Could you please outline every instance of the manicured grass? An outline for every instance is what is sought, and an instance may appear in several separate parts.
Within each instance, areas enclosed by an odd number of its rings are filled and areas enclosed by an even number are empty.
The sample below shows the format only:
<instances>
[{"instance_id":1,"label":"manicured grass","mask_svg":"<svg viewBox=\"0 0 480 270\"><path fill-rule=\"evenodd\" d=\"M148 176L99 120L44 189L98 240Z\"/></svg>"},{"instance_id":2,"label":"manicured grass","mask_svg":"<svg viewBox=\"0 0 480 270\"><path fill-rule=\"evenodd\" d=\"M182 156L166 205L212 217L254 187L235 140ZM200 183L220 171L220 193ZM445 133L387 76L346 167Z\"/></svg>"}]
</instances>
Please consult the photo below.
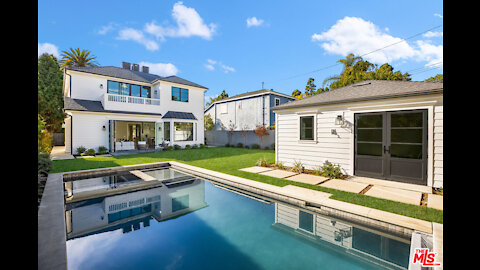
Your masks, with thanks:
<instances>
[{"instance_id":1,"label":"manicured grass","mask_svg":"<svg viewBox=\"0 0 480 270\"><path fill-rule=\"evenodd\" d=\"M435 209L392 201L354 193L346 192L338 190L286 180L248 172L240 171L238 169L255 166L258 159L265 158L268 163L275 163L275 155L273 150L260 150L237 148L216 147L214 148L179 150L107 157L98 157L82 159L62 160L53 161L52 173L100 168L166 161L176 161L199 167L245 178L278 186L293 185L326 192L333 194L331 198L338 200L394 213L411 217L443 224L443 211Z\"/></svg>"}]
</instances>

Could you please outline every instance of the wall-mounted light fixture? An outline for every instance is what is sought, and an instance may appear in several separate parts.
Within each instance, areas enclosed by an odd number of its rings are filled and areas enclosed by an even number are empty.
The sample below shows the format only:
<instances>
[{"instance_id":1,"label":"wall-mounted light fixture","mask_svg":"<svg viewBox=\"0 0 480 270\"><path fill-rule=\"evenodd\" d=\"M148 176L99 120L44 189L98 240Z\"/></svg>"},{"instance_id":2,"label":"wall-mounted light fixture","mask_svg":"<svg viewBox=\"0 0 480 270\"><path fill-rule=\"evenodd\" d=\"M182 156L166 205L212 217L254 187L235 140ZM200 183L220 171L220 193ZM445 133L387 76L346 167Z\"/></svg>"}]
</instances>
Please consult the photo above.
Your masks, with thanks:
<instances>
[{"instance_id":1,"label":"wall-mounted light fixture","mask_svg":"<svg viewBox=\"0 0 480 270\"><path fill-rule=\"evenodd\" d=\"M337 115L336 119L335 120L335 125L343 125L344 123L344 119L342 115Z\"/></svg>"},{"instance_id":2,"label":"wall-mounted light fixture","mask_svg":"<svg viewBox=\"0 0 480 270\"><path fill-rule=\"evenodd\" d=\"M103 132L104 131L106 130L106 126L104 124L102 127Z\"/></svg>"},{"instance_id":3,"label":"wall-mounted light fixture","mask_svg":"<svg viewBox=\"0 0 480 270\"><path fill-rule=\"evenodd\" d=\"M100 89L103 89L103 84L100 84L99 88L100 86Z\"/></svg>"},{"instance_id":4,"label":"wall-mounted light fixture","mask_svg":"<svg viewBox=\"0 0 480 270\"><path fill-rule=\"evenodd\" d=\"M333 135L337 135L336 129L331 129L331 134Z\"/></svg>"}]
</instances>

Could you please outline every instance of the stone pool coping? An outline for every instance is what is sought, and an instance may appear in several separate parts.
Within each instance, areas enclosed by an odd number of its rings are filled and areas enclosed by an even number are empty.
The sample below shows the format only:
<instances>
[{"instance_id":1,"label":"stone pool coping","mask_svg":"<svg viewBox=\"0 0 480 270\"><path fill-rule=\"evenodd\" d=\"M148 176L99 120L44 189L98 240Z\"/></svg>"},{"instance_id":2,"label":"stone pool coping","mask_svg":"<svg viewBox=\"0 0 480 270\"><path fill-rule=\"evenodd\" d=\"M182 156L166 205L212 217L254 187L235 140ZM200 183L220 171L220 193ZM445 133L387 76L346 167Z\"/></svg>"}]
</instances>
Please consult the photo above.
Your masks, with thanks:
<instances>
[{"instance_id":1,"label":"stone pool coping","mask_svg":"<svg viewBox=\"0 0 480 270\"><path fill-rule=\"evenodd\" d=\"M172 168L203 178L270 198L286 203L300 206L312 211L325 215L349 220L398 235L409 236L416 230L432 234L433 230L433 223L426 221L366 207L336 200L330 199L331 194L291 185L281 187L219 172L174 161L162 161L164 162L149 163L67 172L49 174L38 212L38 269L67 269L65 218L65 205L63 183L65 178L70 179L82 175L105 173L110 173L118 171L145 169L168 165Z\"/></svg>"}]
</instances>

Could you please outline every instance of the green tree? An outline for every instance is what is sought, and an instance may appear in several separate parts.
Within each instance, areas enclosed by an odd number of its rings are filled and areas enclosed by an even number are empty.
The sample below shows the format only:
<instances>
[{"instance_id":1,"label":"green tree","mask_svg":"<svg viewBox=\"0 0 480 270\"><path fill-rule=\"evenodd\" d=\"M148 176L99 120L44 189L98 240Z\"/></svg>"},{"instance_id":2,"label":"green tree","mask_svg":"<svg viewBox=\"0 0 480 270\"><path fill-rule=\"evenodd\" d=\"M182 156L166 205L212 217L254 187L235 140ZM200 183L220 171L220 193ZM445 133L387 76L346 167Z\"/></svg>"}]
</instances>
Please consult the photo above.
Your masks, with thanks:
<instances>
[{"instance_id":1,"label":"green tree","mask_svg":"<svg viewBox=\"0 0 480 270\"><path fill-rule=\"evenodd\" d=\"M70 48L69 51L62 51L62 54L60 55L62 58L60 61L61 67L82 67L97 66L97 62L95 61L96 57L97 56L90 56L91 52L88 50L81 50L78 48L74 49Z\"/></svg>"},{"instance_id":2,"label":"green tree","mask_svg":"<svg viewBox=\"0 0 480 270\"><path fill-rule=\"evenodd\" d=\"M309 78L306 85L305 90L305 96L311 96L315 94L316 92L316 85L314 83L314 78Z\"/></svg>"},{"instance_id":3,"label":"green tree","mask_svg":"<svg viewBox=\"0 0 480 270\"><path fill-rule=\"evenodd\" d=\"M206 114L204 117L204 122L205 130L213 130L215 128L214 123L212 119L210 114Z\"/></svg>"},{"instance_id":4,"label":"green tree","mask_svg":"<svg viewBox=\"0 0 480 270\"><path fill-rule=\"evenodd\" d=\"M429 78L424 81L426 82L442 82L443 84L443 74L436 74L438 75Z\"/></svg>"},{"instance_id":5,"label":"green tree","mask_svg":"<svg viewBox=\"0 0 480 270\"><path fill-rule=\"evenodd\" d=\"M221 94L213 98L214 97L210 97L210 99L206 104L207 107L216 101L218 101L229 97L229 96L224 89Z\"/></svg>"},{"instance_id":6,"label":"green tree","mask_svg":"<svg viewBox=\"0 0 480 270\"><path fill-rule=\"evenodd\" d=\"M45 53L38 58L38 113L45 123L45 127L48 132L57 132L61 131L63 122L65 115L63 111L63 94L62 92L63 76L62 72L56 58L52 55Z\"/></svg>"}]
</instances>

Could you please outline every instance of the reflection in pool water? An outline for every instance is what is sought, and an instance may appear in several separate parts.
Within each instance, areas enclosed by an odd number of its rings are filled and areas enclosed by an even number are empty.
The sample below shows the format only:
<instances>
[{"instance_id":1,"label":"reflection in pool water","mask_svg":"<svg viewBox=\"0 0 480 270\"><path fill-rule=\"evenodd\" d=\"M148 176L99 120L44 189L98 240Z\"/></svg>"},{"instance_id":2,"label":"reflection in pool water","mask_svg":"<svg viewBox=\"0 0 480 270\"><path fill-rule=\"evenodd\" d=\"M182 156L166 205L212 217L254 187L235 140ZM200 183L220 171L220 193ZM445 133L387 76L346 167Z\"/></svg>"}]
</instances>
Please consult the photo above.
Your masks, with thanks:
<instances>
[{"instance_id":1,"label":"reflection in pool water","mask_svg":"<svg viewBox=\"0 0 480 270\"><path fill-rule=\"evenodd\" d=\"M409 241L374 232L365 228L358 228L347 223L280 203L265 203L216 187L208 181L197 179L174 185L164 186L66 204L67 258L69 269L367 269L408 268Z\"/></svg>"}]
</instances>

